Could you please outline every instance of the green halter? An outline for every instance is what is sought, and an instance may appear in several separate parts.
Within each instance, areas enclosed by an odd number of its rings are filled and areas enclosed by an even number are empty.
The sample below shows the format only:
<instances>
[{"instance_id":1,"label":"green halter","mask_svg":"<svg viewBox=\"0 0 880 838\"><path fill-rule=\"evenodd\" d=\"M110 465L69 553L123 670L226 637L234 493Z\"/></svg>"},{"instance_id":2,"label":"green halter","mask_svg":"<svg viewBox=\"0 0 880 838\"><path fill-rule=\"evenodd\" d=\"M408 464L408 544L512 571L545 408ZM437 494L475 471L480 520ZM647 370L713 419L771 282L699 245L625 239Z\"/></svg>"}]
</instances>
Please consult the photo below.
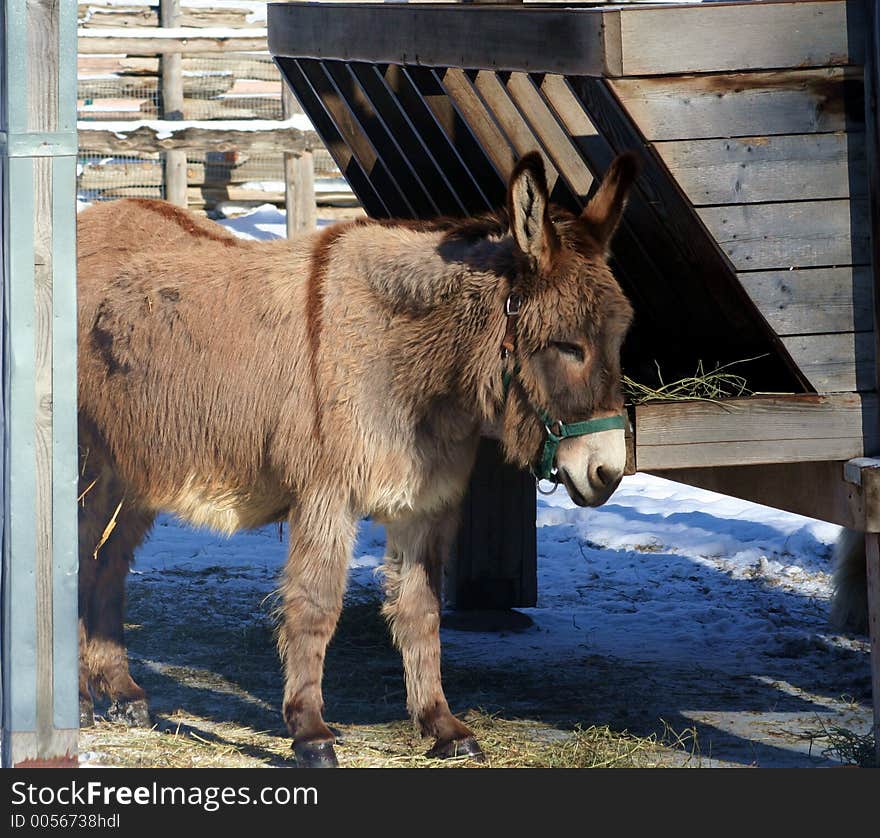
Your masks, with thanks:
<instances>
[{"instance_id":1,"label":"green halter","mask_svg":"<svg viewBox=\"0 0 880 838\"><path fill-rule=\"evenodd\" d=\"M553 481L558 484L554 463L560 443L567 438L587 435L610 430L626 430L626 418L621 414L566 424L560 420L553 420L543 409L534 407L544 426L546 435L539 467L530 469L537 481L546 480ZM520 310L520 298L516 295L510 294L505 304L505 313L508 319L505 337L502 347L502 359L506 359L513 350L515 334L515 322ZM515 362L512 370L505 371L502 376L503 399L506 403L512 381L520 374L519 362Z\"/></svg>"}]
</instances>

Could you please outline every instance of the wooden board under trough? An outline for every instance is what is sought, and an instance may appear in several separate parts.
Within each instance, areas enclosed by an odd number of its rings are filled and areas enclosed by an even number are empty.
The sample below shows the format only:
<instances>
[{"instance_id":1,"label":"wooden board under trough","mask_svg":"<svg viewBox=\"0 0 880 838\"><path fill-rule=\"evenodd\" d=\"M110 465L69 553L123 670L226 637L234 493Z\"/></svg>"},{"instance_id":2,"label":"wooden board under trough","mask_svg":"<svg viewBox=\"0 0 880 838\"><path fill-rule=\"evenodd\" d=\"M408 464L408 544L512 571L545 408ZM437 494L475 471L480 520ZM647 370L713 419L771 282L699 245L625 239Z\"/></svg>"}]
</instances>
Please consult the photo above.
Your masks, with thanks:
<instances>
[{"instance_id":1,"label":"wooden board under trough","mask_svg":"<svg viewBox=\"0 0 880 838\"><path fill-rule=\"evenodd\" d=\"M719 401L649 402L636 406L636 463L639 470L652 470L825 460L843 460L861 456L880 447L880 414L876 395L843 394L839 395L763 396Z\"/></svg>"}]
</instances>

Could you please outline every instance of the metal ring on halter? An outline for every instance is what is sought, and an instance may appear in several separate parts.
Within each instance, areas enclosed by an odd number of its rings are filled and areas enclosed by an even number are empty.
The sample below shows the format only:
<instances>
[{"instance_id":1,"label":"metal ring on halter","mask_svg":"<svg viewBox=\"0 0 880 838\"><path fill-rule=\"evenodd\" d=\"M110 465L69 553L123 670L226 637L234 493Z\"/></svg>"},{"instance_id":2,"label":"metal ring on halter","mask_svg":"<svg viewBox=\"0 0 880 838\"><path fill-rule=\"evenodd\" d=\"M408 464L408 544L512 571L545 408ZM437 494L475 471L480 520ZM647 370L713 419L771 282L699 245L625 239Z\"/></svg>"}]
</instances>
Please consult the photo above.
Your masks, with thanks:
<instances>
[{"instance_id":1,"label":"metal ring on halter","mask_svg":"<svg viewBox=\"0 0 880 838\"><path fill-rule=\"evenodd\" d=\"M550 478L542 478L536 477L536 488L539 494L544 495L552 495L557 489L561 482L558 476L558 472L554 471ZM541 483L544 479L548 482L553 482L553 487L548 491L544 491L541 487Z\"/></svg>"}]
</instances>

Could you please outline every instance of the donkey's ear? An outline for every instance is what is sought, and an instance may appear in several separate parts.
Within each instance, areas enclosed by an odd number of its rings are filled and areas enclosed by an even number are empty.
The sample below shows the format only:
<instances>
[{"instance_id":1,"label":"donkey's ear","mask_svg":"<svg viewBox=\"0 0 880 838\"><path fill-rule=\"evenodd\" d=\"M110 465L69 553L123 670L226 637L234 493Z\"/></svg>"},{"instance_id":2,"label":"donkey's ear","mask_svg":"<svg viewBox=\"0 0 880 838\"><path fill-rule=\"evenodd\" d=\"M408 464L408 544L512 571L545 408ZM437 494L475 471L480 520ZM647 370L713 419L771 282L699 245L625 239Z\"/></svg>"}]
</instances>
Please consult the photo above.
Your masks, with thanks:
<instances>
[{"instance_id":1,"label":"donkey's ear","mask_svg":"<svg viewBox=\"0 0 880 838\"><path fill-rule=\"evenodd\" d=\"M591 232L606 251L622 216L629 191L640 170L640 162L634 153L626 152L615 159L609 168L600 186L583 211L581 219L589 225Z\"/></svg>"},{"instance_id":2,"label":"donkey's ear","mask_svg":"<svg viewBox=\"0 0 880 838\"><path fill-rule=\"evenodd\" d=\"M507 200L511 232L517 245L523 253L533 258L539 266L546 265L556 248L558 239L549 215L549 197L543 160L538 152L530 152L517 163L509 180Z\"/></svg>"}]
</instances>

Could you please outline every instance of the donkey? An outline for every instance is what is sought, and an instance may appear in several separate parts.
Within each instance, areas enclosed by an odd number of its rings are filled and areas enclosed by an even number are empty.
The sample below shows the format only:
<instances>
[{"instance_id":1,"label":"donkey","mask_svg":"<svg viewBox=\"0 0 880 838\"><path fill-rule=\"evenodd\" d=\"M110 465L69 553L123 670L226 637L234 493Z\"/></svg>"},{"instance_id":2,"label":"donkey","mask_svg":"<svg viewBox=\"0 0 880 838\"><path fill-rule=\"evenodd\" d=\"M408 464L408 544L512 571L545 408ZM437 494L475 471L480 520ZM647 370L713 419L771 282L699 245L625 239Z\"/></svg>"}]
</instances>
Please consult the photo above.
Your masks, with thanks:
<instances>
[{"instance_id":1,"label":"donkey","mask_svg":"<svg viewBox=\"0 0 880 838\"><path fill-rule=\"evenodd\" d=\"M111 700L110 717L139 725L150 724L145 694L129 673L123 634L124 582L134 552L160 510L225 533L286 520L289 526L289 554L282 576L278 644L285 674L283 713L298 765L335 767L334 735L323 720L322 678L325 650L339 618L357 521L367 514L383 522L387 532L385 615L403 658L408 709L421 734L434 739L429 755L484 757L471 731L451 713L440 682L441 567L455 534L457 511L471 471L481 430L493 431L511 462L557 479L578 505L598 506L607 500L624 474L625 451L620 349L633 312L605 260L638 166L633 155L619 156L580 216L550 205L542 158L534 152L520 159L509 180L506 208L482 218L420 222L356 220L289 241L242 242L215 224L160 201L131 199L93 206L79 215L79 425L81 460L80 559L81 723L93 720L93 693Z\"/></svg>"}]
</instances>

